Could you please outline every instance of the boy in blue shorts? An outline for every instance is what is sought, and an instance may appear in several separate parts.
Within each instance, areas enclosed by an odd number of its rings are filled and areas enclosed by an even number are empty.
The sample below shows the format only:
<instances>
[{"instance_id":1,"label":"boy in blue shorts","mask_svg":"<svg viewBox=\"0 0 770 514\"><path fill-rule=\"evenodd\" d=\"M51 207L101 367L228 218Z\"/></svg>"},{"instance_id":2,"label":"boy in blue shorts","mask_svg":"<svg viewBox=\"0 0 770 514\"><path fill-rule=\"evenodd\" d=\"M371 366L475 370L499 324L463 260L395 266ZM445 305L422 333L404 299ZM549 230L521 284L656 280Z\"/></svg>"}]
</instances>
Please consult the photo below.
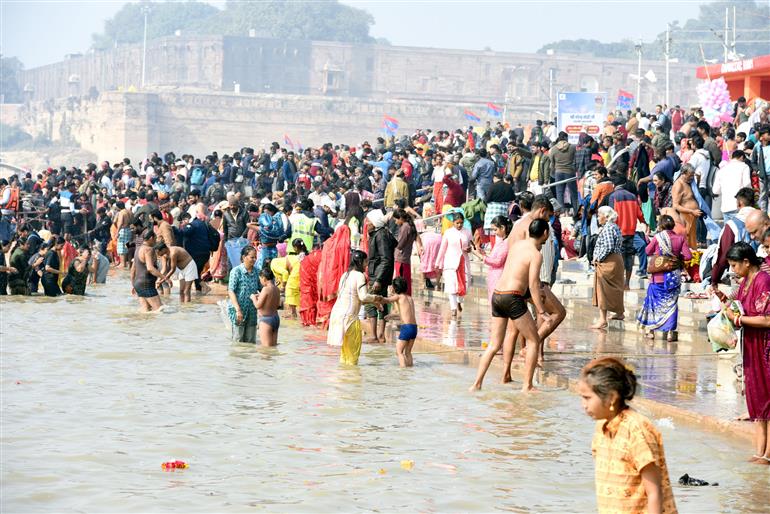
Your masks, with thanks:
<instances>
[{"instance_id":1,"label":"boy in blue shorts","mask_svg":"<svg viewBox=\"0 0 770 514\"><path fill-rule=\"evenodd\" d=\"M407 281L402 277L398 277L393 280L392 287L394 295L382 299L382 303L395 303L401 320L401 326L396 348L400 367L412 367L413 363L411 351L417 334L417 326L414 305L412 297L407 294Z\"/></svg>"}]
</instances>

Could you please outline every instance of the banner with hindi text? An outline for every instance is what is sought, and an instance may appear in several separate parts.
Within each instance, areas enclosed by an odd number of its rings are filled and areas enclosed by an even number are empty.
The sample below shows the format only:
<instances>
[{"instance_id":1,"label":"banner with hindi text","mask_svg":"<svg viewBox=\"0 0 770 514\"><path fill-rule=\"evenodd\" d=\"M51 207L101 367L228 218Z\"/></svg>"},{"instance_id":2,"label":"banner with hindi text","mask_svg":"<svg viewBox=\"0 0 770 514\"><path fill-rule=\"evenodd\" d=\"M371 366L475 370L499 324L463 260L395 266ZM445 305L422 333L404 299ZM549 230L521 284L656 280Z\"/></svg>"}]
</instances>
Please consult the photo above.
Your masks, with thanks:
<instances>
[{"instance_id":1,"label":"banner with hindi text","mask_svg":"<svg viewBox=\"0 0 770 514\"><path fill-rule=\"evenodd\" d=\"M607 111L607 92L564 92L557 95L557 126L559 131L563 131L568 134L570 143L576 144L580 133L585 133L595 138L601 133Z\"/></svg>"}]
</instances>

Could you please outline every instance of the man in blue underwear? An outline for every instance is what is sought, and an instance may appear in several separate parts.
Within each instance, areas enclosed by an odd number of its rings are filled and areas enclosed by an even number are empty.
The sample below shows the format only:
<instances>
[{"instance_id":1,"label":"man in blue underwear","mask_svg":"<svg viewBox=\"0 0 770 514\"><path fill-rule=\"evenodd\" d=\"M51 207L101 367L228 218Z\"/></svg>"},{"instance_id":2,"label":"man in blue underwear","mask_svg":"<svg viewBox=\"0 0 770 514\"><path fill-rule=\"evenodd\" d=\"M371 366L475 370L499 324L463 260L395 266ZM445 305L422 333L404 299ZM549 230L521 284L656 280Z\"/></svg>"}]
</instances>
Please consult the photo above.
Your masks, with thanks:
<instances>
[{"instance_id":1,"label":"man in blue underwear","mask_svg":"<svg viewBox=\"0 0 770 514\"><path fill-rule=\"evenodd\" d=\"M395 303L398 311L396 315L400 318L401 324L396 349L400 367L413 367L413 361L411 352L417 335L417 328L414 304L412 297L407 292L407 281L402 277L398 277L393 280L392 287L394 294L391 296L383 298L382 303Z\"/></svg>"}]
</instances>

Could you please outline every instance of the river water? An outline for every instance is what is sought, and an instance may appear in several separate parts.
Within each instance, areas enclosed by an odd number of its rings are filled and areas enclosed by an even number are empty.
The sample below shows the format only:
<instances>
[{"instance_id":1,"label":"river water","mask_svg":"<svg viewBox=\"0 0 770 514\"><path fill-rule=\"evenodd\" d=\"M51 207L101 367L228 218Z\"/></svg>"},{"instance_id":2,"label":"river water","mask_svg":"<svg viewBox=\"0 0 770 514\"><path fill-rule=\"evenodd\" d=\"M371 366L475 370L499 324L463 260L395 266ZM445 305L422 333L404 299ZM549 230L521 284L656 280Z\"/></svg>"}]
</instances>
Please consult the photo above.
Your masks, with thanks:
<instances>
[{"instance_id":1,"label":"river water","mask_svg":"<svg viewBox=\"0 0 770 514\"><path fill-rule=\"evenodd\" d=\"M2 512L145 512L149 511L386 512L594 512L593 465L589 448L594 422L582 413L579 398L567 391L548 391L526 397L491 380L484 391L473 396L467 392L475 370L443 362L440 355L416 355L414 369L398 369L392 346L365 346L359 367L340 367L336 349L327 348L323 334L285 321L276 349L231 344L213 300L179 306L175 297L160 314L138 314L124 277L110 277L111 284L90 287L88 297L10 299L0 305L2 432ZM660 420L672 481L684 473L720 483L720 487L674 489L681 512L761 512L770 504L768 471L746 464L747 443L674 426L667 420ZM161 462L179 459L189 463L189 469L164 473Z\"/></svg>"}]
</instances>

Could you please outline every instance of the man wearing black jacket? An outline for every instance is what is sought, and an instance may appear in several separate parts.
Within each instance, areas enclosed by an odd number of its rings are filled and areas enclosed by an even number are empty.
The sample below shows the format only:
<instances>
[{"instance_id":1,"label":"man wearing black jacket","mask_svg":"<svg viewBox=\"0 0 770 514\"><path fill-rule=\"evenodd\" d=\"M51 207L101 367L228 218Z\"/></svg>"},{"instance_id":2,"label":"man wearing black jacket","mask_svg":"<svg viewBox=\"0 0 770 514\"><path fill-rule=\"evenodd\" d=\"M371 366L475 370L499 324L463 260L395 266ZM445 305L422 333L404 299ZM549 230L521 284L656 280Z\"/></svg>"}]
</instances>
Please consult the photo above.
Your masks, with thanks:
<instances>
[{"instance_id":1,"label":"man wearing black jacket","mask_svg":"<svg viewBox=\"0 0 770 514\"><path fill-rule=\"evenodd\" d=\"M88 238L99 241L99 250L102 255L106 255L107 251L106 251L109 240L110 242L111 236L110 230L112 223L112 219L107 214L105 207L100 207L97 211L97 215L94 229L88 230Z\"/></svg>"},{"instance_id":2,"label":"man wearing black jacket","mask_svg":"<svg viewBox=\"0 0 770 514\"><path fill-rule=\"evenodd\" d=\"M384 295L391 284L394 272L396 240L386 226L385 215L380 209L374 209L367 214L367 218L371 226L369 234L369 246L368 271L370 287L370 294L377 294ZM385 343L385 318L387 311L384 306L379 308L373 305L365 306L366 316L370 320L371 338L366 341L372 343Z\"/></svg>"},{"instance_id":3,"label":"man wearing black jacket","mask_svg":"<svg viewBox=\"0 0 770 514\"><path fill-rule=\"evenodd\" d=\"M198 278L194 282L196 291L203 291L204 295L211 289L204 283L200 280L204 268L210 257L210 244L207 223L197 218L192 218L189 213L183 213L180 217L181 227L181 231L183 235L183 246L195 263L198 271Z\"/></svg>"},{"instance_id":4,"label":"man wearing black jacket","mask_svg":"<svg viewBox=\"0 0 770 514\"><path fill-rule=\"evenodd\" d=\"M242 208L236 197L232 197L229 201L229 207L223 211L223 223L222 228L224 235L224 240L227 241L245 236L247 232L248 215L245 209Z\"/></svg>"}]
</instances>

